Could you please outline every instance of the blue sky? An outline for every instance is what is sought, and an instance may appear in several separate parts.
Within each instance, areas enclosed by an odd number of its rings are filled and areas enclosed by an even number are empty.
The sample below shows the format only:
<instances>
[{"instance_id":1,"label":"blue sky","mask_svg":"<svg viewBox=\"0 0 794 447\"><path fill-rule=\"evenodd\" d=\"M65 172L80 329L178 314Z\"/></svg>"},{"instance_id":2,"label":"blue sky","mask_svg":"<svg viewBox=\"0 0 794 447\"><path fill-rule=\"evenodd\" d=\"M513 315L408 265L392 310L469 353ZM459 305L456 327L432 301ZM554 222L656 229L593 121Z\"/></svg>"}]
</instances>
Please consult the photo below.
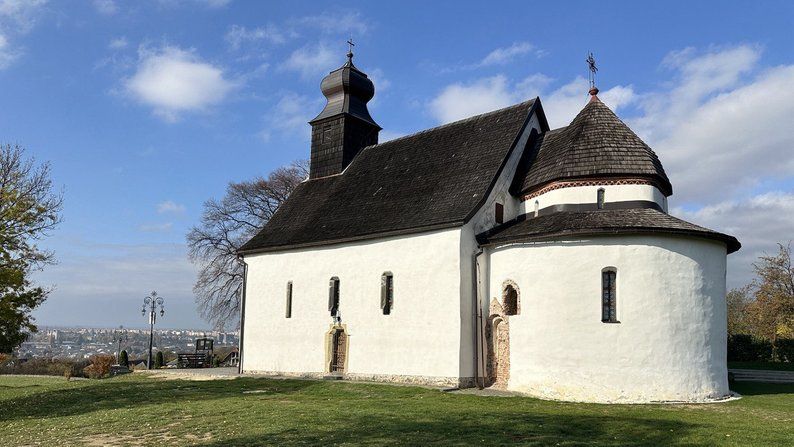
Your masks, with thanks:
<instances>
[{"instance_id":1,"label":"blue sky","mask_svg":"<svg viewBox=\"0 0 794 447\"><path fill-rule=\"evenodd\" d=\"M597 80L603 99L657 151L672 180L674 213L697 223L736 234L746 247L730 259L729 286L749 281L749 264L762 251L775 251L775 242L792 240L791 221L794 216L794 138L790 118L794 112L794 2L768 2L750 7L741 2L503 2L356 2L332 3L202 0L120 1L0 1L0 134L4 143L20 144L39 160L52 162L54 180L65 192L64 223L43 244L55 250L60 263L37 276L42 283L56 286L50 298L35 314L40 325L136 326L146 324L139 312L142 297L153 288L167 299L163 327L204 327L194 308L191 290L194 270L185 257L184 234L198 219L204 199L222 196L226 183L251 178L309 154L308 121L323 108L319 79L343 63L349 36L356 40L355 63L373 78L377 92L369 110L382 127L384 140L540 95L553 127L567 124L587 100L585 53L594 51L600 69Z\"/></svg>"}]
</instances>

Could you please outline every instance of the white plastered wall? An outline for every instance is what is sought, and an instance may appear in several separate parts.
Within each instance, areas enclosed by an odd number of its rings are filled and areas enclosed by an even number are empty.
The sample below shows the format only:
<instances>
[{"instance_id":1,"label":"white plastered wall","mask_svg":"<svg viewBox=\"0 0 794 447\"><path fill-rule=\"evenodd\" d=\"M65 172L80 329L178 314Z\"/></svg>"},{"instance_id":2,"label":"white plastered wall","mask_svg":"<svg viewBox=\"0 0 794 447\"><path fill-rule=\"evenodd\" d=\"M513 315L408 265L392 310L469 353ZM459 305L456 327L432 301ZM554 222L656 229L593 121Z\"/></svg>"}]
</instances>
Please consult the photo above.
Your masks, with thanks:
<instances>
[{"instance_id":1,"label":"white plastered wall","mask_svg":"<svg viewBox=\"0 0 794 447\"><path fill-rule=\"evenodd\" d=\"M510 349L510 389L545 398L576 401L603 402L704 401L728 396L726 360L725 244L708 240L682 237L625 235L539 243L518 244L490 249L489 298L501 299L501 284L508 279L518 284L521 314L509 317ZM606 267L617 268L617 323L601 323L601 270Z\"/></svg>"},{"instance_id":2,"label":"white plastered wall","mask_svg":"<svg viewBox=\"0 0 794 447\"><path fill-rule=\"evenodd\" d=\"M336 275L340 280L340 312L349 336L347 374L399 376L459 377L460 339L460 228L300 250L245 256L249 266L246 297L243 372L323 373L325 368L325 336L332 322L328 307L329 280ZM390 315L383 315L380 306L380 276L387 271L392 272L394 280L394 305ZM289 280L293 283L292 318L285 318L286 285Z\"/></svg>"},{"instance_id":3,"label":"white plastered wall","mask_svg":"<svg viewBox=\"0 0 794 447\"><path fill-rule=\"evenodd\" d=\"M535 210L535 202L538 202L539 209L558 204L573 204L596 203L598 189L604 188L606 202L635 201L639 200L656 202L667 213L667 200L663 193L653 185L637 184L639 185L602 185L565 187L553 190L521 202L520 213L532 215Z\"/></svg>"}]
</instances>

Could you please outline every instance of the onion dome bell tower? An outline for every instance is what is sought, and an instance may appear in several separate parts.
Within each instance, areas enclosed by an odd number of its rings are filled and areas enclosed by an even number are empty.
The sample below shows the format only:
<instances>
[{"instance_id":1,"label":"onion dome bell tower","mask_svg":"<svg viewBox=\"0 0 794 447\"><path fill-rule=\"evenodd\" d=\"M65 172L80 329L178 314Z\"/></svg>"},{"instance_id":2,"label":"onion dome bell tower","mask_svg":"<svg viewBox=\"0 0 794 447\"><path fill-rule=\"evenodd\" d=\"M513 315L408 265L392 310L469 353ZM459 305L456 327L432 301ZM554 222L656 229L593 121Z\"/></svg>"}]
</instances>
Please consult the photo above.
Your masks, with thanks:
<instances>
[{"instance_id":1,"label":"onion dome bell tower","mask_svg":"<svg viewBox=\"0 0 794 447\"><path fill-rule=\"evenodd\" d=\"M373 98L375 91L373 83L366 74L353 65L352 42L351 49L348 53L346 63L341 67L331 72L321 81L321 91L327 99L326 105L319 115L309 122L312 127L310 170L310 179L318 178L341 173L352 161L358 152L365 147L378 143L378 134L381 128L371 117L367 108L367 102Z\"/></svg>"}]
</instances>

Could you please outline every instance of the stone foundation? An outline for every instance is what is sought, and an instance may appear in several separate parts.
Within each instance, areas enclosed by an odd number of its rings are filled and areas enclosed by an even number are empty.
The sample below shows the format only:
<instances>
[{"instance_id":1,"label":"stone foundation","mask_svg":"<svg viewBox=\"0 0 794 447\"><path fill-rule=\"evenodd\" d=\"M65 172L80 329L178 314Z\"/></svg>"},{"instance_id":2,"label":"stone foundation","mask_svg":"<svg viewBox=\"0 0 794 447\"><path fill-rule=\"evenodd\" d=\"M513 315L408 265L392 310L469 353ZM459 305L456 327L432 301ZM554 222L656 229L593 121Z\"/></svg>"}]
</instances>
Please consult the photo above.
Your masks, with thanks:
<instances>
[{"instance_id":1,"label":"stone foundation","mask_svg":"<svg viewBox=\"0 0 794 447\"><path fill-rule=\"evenodd\" d=\"M475 381L473 377L444 377L401 375L346 373L342 376L344 380L367 382L391 383L428 386L450 388L450 387L467 388L475 386ZM242 374L249 375L261 375L291 378L312 379L321 379L329 373L321 372L289 372L267 371L246 371Z\"/></svg>"}]
</instances>

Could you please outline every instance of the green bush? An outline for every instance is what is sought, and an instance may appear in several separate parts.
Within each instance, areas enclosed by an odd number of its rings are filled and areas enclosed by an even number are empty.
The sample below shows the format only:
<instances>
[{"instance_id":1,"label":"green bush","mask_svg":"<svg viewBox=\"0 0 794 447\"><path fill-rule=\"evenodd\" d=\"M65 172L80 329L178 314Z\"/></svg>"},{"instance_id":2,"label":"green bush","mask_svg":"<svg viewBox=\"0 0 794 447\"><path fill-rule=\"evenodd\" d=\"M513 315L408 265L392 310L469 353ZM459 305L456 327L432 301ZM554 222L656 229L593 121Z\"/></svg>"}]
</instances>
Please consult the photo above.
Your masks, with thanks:
<instances>
[{"instance_id":1,"label":"green bush","mask_svg":"<svg viewBox=\"0 0 794 447\"><path fill-rule=\"evenodd\" d=\"M728 361L740 361L747 362L760 361L764 362L768 361L772 361L772 343L766 340L755 337L745 334L736 334L728 336Z\"/></svg>"},{"instance_id":2,"label":"green bush","mask_svg":"<svg viewBox=\"0 0 794 447\"><path fill-rule=\"evenodd\" d=\"M126 350L122 350L119 355L119 359L118 361L119 365L120 365L128 368L129 364L128 354Z\"/></svg>"},{"instance_id":3,"label":"green bush","mask_svg":"<svg viewBox=\"0 0 794 447\"><path fill-rule=\"evenodd\" d=\"M156 354L155 359L154 368L162 368L164 365L164 357L162 352L158 351Z\"/></svg>"},{"instance_id":4,"label":"green bush","mask_svg":"<svg viewBox=\"0 0 794 447\"><path fill-rule=\"evenodd\" d=\"M778 361L789 362L794 362L794 339L785 338L781 339L778 339L775 344L776 352Z\"/></svg>"},{"instance_id":5,"label":"green bush","mask_svg":"<svg viewBox=\"0 0 794 447\"><path fill-rule=\"evenodd\" d=\"M90 363L85 360L76 361L46 358L22 359L7 356L0 360L0 374L50 375L55 376L66 376L67 374L71 377L86 377L85 369Z\"/></svg>"}]
</instances>

